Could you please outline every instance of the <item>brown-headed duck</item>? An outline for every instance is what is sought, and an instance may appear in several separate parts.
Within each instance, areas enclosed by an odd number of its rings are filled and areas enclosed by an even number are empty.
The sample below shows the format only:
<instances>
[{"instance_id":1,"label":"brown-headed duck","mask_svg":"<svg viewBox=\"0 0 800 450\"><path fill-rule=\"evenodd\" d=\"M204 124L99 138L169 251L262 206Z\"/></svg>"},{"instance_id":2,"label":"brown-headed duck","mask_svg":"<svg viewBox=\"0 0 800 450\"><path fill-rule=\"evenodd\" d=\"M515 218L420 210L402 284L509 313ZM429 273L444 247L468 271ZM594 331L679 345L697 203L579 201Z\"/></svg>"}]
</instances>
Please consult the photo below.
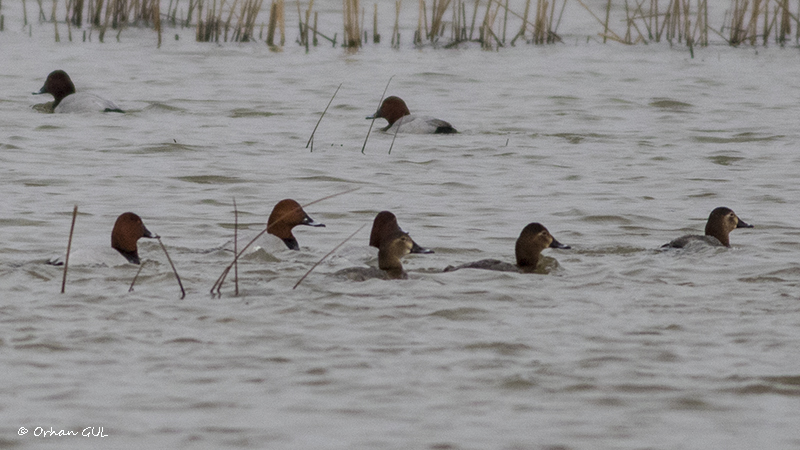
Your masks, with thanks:
<instances>
[{"instance_id":1,"label":"brown-headed duck","mask_svg":"<svg viewBox=\"0 0 800 450\"><path fill-rule=\"evenodd\" d=\"M547 248L568 249L572 247L559 243L542 224L533 222L527 225L522 231L516 242L515 248L516 258L516 265L493 259L487 259L461 265L457 266L449 266L443 271L447 272L467 268L526 273L535 273L537 269L542 251Z\"/></svg>"},{"instance_id":2,"label":"brown-headed duck","mask_svg":"<svg viewBox=\"0 0 800 450\"><path fill-rule=\"evenodd\" d=\"M381 130L391 133L396 132L399 126L399 131L411 133L424 134L450 134L457 133L457 130L448 122L428 116L417 116L411 114L406 104L401 98L395 96L391 96L384 99L380 107L372 116L368 116L367 119L385 118L389 124Z\"/></svg>"},{"instance_id":3,"label":"brown-headed duck","mask_svg":"<svg viewBox=\"0 0 800 450\"><path fill-rule=\"evenodd\" d=\"M662 246L662 248L683 248L695 242L698 242L713 246L721 246L730 247L729 235L732 230L739 228L753 228L753 225L748 224L743 221L730 209L726 207L717 207L710 214L705 229L705 235L686 235L676 239Z\"/></svg>"},{"instance_id":4,"label":"brown-headed duck","mask_svg":"<svg viewBox=\"0 0 800 450\"><path fill-rule=\"evenodd\" d=\"M77 94L74 84L66 72L62 70L55 70L49 74L42 88L32 94L51 94L54 98L54 102L37 105L34 105L34 109L43 112L68 113L107 112L124 112L115 104L109 100L103 98L93 94L81 92Z\"/></svg>"},{"instance_id":5,"label":"brown-headed duck","mask_svg":"<svg viewBox=\"0 0 800 450\"><path fill-rule=\"evenodd\" d=\"M325 227L324 224L316 222L305 212L300 204L294 200L290 199L284 199L277 203L274 207L269 217L267 227L267 233L275 236L281 239L290 250L299 250L299 245L296 239L292 233L292 229L298 225L303 225L315 227Z\"/></svg>"}]
</instances>

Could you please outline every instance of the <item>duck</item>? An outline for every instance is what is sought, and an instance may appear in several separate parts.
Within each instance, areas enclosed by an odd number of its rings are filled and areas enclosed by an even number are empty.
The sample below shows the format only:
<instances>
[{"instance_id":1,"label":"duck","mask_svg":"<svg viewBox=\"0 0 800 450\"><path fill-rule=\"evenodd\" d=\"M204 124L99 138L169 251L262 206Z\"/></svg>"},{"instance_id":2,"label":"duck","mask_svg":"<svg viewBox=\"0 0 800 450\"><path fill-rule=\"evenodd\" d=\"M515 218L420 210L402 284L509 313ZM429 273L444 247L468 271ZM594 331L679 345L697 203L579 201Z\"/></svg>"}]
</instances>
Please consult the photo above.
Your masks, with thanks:
<instances>
[{"instance_id":1,"label":"duck","mask_svg":"<svg viewBox=\"0 0 800 450\"><path fill-rule=\"evenodd\" d=\"M405 233L399 226L396 216L391 211L381 211L376 216L374 220L370 235L369 246L380 249L382 242L386 239L393 238L398 233ZM435 253L432 249L425 248L420 246L412 239L412 244L411 253L426 254Z\"/></svg>"},{"instance_id":2,"label":"duck","mask_svg":"<svg viewBox=\"0 0 800 450\"><path fill-rule=\"evenodd\" d=\"M325 227L325 225L315 221L306 213L298 202L292 199L285 199L278 202L274 207L269 217L267 225L267 233L281 239L288 249L293 250L300 250L298 242L292 232L293 228L298 225L304 225L314 227Z\"/></svg>"},{"instance_id":3,"label":"duck","mask_svg":"<svg viewBox=\"0 0 800 450\"><path fill-rule=\"evenodd\" d=\"M402 130L409 133L426 134L453 134L458 132L450 123L443 120L427 116L417 116L411 114L405 102L400 98L396 96L391 96L384 99L378 110L372 115L367 117L367 119L385 118L389 124L381 130L392 133Z\"/></svg>"},{"instance_id":4,"label":"duck","mask_svg":"<svg viewBox=\"0 0 800 450\"><path fill-rule=\"evenodd\" d=\"M138 251L137 243L140 238L159 238L150 232L144 224L140 216L132 212L125 212L117 217L111 233L111 247L77 249L70 253L70 265L99 265L114 266L126 263L137 264L141 263ZM64 262L60 256L49 260L47 264L61 266Z\"/></svg>"},{"instance_id":5,"label":"duck","mask_svg":"<svg viewBox=\"0 0 800 450\"><path fill-rule=\"evenodd\" d=\"M754 228L754 226L745 222L738 217L732 209L725 207L717 207L709 215L705 228L705 232L703 236L697 235L686 235L673 240L665 244L660 248L684 248L696 242L716 247L731 247L729 237L730 232L738 228Z\"/></svg>"},{"instance_id":6,"label":"duck","mask_svg":"<svg viewBox=\"0 0 800 450\"><path fill-rule=\"evenodd\" d=\"M443 272L448 272L467 268L524 273L533 273L537 271L542 251L547 248L570 249L569 245L560 244L541 223L533 222L525 226L515 244L516 265L494 259L486 259L457 266L447 266Z\"/></svg>"},{"instance_id":7,"label":"duck","mask_svg":"<svg viewBox=\"0 0 800 450\"><path fill-rule=\"evenodd\" d=\"M407 233L399 231L389 236L384 236L381 242L378 253L378 268L370 267L354 267L340 270L334 273L334 277L345 278L352 281L364 281L368 279L381 279L386 280L407 279L408 275L404 270L401 260L402 257L411 253L415 243Z\"/></svg>"},{"instance_id":8,"label":"duck","mask_svg":"<svg viewBox=\"0 0 800 450\"><path fill-rule=\"evenodd\" d=\"M371 278L384 279L406 279L407 275L402 266L401 258L409 253L426 254L435 253L432 249L422 247L413 240L410 235L399 227L396 216L391 211L381 211L375 217L369 239L369 246L378 248L378 268L372 267L355 267L343 269L335 272L334 276L355 281L364 281Z\"/></svg>"},{"instance_id":9,"label":"duck","mask_svg":"<svg viewBox=\"0 0 800 450\"><path fill-rule=\"evenodd\" d=\"M33 95L44 94L50 94L54 97L54 101L38 105L34 105L34 109L43 112L66 113L107 112L114 112L123 113L124 111L111 101L90 93L77 93L74 85L68 74L62 70L55 70L49 74L43 86L38 92L34 92Z\"/></svg>"}]
</instances>

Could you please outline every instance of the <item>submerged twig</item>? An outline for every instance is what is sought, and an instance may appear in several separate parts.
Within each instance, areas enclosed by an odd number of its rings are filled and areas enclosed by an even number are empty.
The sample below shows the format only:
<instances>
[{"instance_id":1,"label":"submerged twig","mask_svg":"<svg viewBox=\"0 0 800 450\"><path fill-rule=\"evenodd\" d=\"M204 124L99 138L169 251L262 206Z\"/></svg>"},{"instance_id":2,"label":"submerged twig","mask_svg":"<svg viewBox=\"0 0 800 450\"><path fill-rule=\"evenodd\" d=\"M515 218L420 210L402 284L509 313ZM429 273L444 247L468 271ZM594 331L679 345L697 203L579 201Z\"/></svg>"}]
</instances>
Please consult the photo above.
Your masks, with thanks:
<instances>
[{"instance_id":1,"label":"submerged twig","mask_svg":"<svg viewBox=\"0 0 800 450\"><path fill-rule=\"evenodd\" d=\"M293 287L292 289L296 289L301 283L314 269L343 245L347 242L365 227L368 223L363 225L357 230L335 247L329 252L325 255L316 263L303 275Z\"/></svg>"},{"instance_id":2,"label":"submerged twig","mask_svg":"<svg viewBox=\"0 0 800 450\"><path fill-rule=\"evenodd\" d=\"M69 259L71 248L75 223L78 210L78 206L76 204L73 210L71 227L70 230L67 249L65 257L63 275L61 289L61 294L65 293L65 287L67 275Z\"/></svg>"},{"instance_id":3,"label":"submerged twig","mask_svg":"<svg viewBox=\"0 0 800 450\"><path fill-rule=\"evenodd\" d=\"M344 83L340 83L326 107L322 113L317 123L314 128L310 137L307 143L306 148L312 143L314 135L320 123L328 109L342 85ZM313 146L312 149L313 152Z\"/></svg>"},{"instance_id":4,"label":"submerged twig","mask_svg":"<svg viewBox=\"0 0 800 450\"><path fill-rule=\"evenodd\" d=\"M365 150L366 144L372 128L376 119L373 114L373 118L370 124L370 126L363 145L361 151L362 154L365 154ZM392 75L389 79L380 99L378 106L378 108L380 108L390 83L395 75Z\"/></svg>"}]
</instances>

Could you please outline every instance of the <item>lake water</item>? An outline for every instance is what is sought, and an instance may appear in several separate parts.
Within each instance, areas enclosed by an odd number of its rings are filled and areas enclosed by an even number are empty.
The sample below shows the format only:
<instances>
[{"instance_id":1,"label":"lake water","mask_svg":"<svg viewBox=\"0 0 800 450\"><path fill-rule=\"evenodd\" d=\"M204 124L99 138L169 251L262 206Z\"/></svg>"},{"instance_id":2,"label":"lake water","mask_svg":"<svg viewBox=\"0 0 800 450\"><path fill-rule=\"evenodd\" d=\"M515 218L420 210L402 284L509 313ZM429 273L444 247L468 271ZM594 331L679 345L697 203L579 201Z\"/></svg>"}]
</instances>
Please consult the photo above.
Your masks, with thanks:
<instances>
[{"instance_id":1,"label":"lake water","mask_svg":"<svg viewBox=\"0 0 800 450\"><path fill-rule=\"evenodd\" d=\"M120 41L53 43L51 24L34 25L31 37L5 1L6 31L0 34L3 94L0 103L0 286L1 448L37 449L222 448L307 449L793 449L800 447L800 215L798 204L800 64L796 48L696 48L693 60L684 46L600 44L579 34L567 35L563 44L492 51L367 47L354 55L324 46L306 52L291 42L279 53L260 43L217 45L192 41L192 30L172 30L157 51L152 30L127 30ZM159 243L143 238L139 255L147 261L132 293L127 292L137 267L71 266L64 295L59 294L62 270L43 261L65 253L73 206L79 207L73 246L107 245L114 219L124 211L136 212L169 249L188 295L183 299ZM316 268L294 291L292 287L315 263L382 210L391 210L416 241L437 253L404 258L410 280L353 282L331 277L332 272L365 262L353 256L367 247L369 225ZM235 297L232 276L217 297L208 292L232 256L219 248L233 238L235 198L244 234L260 232L275 202L290 197L304 204L338 193L305 209L326 228L297 227L300 252L254 253L239 264L240 295ZM485 258L513 261L515 239L528 222L542 222L569 250L545 250L551 273L528 275L472 270L440 273L444 267ZM64 68L79 88L115 100L127 114L45 115L30 109L48 72ZM403 97L412 111L448 119L461 133L447 136L398 135L396 141L375 129L361 154L369 120L391 76L388 94ZM731 249L660 251L661 244L686 233L701 233L710 210L726 205L756 228L734 230ZM318 119L340 82L342 86L315 134L313 153L304 147ZM46 436L51 429L79 436ZM105 437L81 437L86 428Z\"/></svg>"}]
</instances>

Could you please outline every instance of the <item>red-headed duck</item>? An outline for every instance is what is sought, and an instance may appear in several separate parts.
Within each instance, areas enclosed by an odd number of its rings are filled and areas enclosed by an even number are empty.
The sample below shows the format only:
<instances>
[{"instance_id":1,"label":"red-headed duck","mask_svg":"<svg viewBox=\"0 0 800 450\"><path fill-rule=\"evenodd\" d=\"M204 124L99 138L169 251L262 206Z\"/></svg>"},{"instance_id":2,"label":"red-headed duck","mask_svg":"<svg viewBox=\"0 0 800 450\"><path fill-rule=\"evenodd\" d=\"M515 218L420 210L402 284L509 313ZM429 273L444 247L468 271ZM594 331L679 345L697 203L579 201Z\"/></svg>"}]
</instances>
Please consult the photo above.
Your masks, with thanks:
<instances>
[{"instance_id":1,"label":"red-headed duck","mask_svg":"<svg viewBox=\"0 0 800 450\"><path fill-rule=\"evenodd\" d=\"M388 121L388 125L381 130L392 133L396 132L399 126L400 130L409 133L428 134L448 134L457 133L457 131L452 125L445 121L431 117L425 116L417 116L411 114L406 104L401 98L395 96L391 96L384 99L376 113L366 119L384 118Z\"/></svg>"},{"instance_id":2,"label":"red-headed duck","mask_svg":"<svg viewBox=\"0 0 800 450\"><path fill-rule=\"evenodd\" d=\"M739 228L753 228L753 225L748 224L743 221L730 209L726 207L717 207L710 214L705 229L705 235L689 235L683 236L663 245L662 248L684 248L694 242L698 242L713 246L721 246L730 247L729 235L732 230Z\"/></svg>"},{"instance_id":3,"label":"red-headed duck","mask_svg":"<svg viewBox=\"0 0 800 450\"><path fill-rule=\"evenodd\" d=\"M139 216L131 212L126 212L117 217L111 233L111 247L104 246L99 248L85 248L73 251L70 255L70 265L98 265L115 266L123 263L122 255L125 261L134 264L140 264L137 243L140 238L157 238L145 226ZM47 264L62 265L64 260L60 257L50 259Z\"/></svg>"},{"instance_id":4,"label":"red-headed duck","mask_svg":"<svg viewBox=\"0 0 800 450\"><path fill-rule=\"evenodd\" d=\"M298 225L305 225L315 227L325 227L324 224L316 222L305 212L300 204L294 200L290 199L284 199L277 203L273 209L269 217L267 227L267 232L281 239L290 250L299 250L299 245L291 230Z\"/></svg>"},{"instance_id":5,"label":"red-headed duck","mask_svg":"<svg viewBox=\"0 0 800 450\"><path fill-rule=\"evenodd\" d=\"M110 101L96 95L88 93L77 93L74 85L67 73L62 70L55 70L49 74L42 88L33 95L49 93L54 97L54 102L41 105L35 105L34 109L41 111L60 113L112 112L124 112L117 105Z\"/></svg>"},{"instance_id":6,"label":"red-headed duck","mask_svg":"<svg viewBox=\"0 0 800 450\"><path fill-rule=\"evenodd\" d=\"M145 226L141 218L137 215L131 212L127 212L120 215L117 219L113 228L111 238L111 246L126 258L130 263L139 264L140 262L138 253L137 242L141 237L156 238Z\"/></svg>"},{"instance_id":7,"label":"red-headed duck","mask_svg":"<svg viewBox=\"0 0 800 450\"><path fill-rule=\"evenodd\" d=\"M554 238L544 226L539 223L529 223L522 231L516 242L515 249L517 263L514 265L494 259L487 259L461 265L457 266L449 266L443 271L447 272L467 268L526 273L535 273L537 269L542 251L547 248L570 249L571 247L560 243Z\"/></svg>"}]
</instances>

